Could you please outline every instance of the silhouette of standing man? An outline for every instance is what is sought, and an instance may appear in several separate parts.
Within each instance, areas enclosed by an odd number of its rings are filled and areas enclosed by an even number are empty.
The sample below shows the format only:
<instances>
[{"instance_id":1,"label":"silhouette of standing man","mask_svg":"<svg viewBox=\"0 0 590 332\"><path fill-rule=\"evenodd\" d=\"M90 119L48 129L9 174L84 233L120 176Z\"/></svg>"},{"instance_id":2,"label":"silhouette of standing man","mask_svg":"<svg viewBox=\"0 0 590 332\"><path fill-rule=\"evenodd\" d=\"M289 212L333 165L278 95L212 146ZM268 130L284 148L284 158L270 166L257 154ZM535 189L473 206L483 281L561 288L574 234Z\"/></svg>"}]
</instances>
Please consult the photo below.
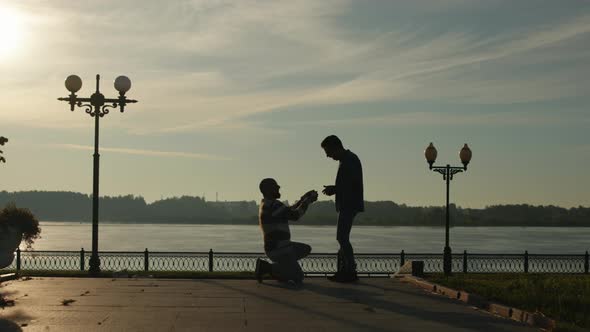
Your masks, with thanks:
<instances>
[{"instance_id":1,"label":"silhouette of standing man","mask_svg":"<svg viewBox=\"0 0 590 332\"><path fill-rule=\"evenodd\" d=\"M340 246L338 253L338 268L337 273L332 276L328 277L329 280L339 282L353 282L358 280L353 250L350 240L350 234L354 218L358 213L364 211L363 185L362 166L359 158L352 152L344 148L340 139L334 135L330 135L322 141L321 146L325 152L327 157L339 161L339 166L337 175L335 185L324 186L323 194L330 196L335 195L335 203L338 214L337 235L337 240Z\"/></svg>"}]
</instances>

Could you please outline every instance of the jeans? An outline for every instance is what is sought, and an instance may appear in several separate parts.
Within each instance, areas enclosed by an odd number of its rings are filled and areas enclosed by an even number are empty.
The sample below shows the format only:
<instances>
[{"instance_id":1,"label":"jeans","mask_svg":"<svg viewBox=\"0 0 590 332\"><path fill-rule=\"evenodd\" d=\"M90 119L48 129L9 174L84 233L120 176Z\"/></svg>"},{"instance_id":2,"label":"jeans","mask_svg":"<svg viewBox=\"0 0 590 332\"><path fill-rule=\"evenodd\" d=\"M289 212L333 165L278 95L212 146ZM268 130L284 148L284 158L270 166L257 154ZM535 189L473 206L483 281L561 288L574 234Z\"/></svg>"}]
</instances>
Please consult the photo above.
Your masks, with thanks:
<instances>
[{"instance_id":1,"label":"jeans","mask_svg":"<svg viewBox=\"0 0 590 332\"><path fill-rule=\"evenodd\" d=\"M289 244L266 253L267 255L272 261L272 276L277 279L283 281L292 280L298 282L302 281L304 277L304 274L298 262L298 260L310 255L312 247L306 244L297 242L292 242Z\"/></svg>"},{"instance_id":2,"label":"jeans","mask_svg":"<svg viewBox=\"0 0 590 332\"><path fill-rule=\"evenodd\" d=\"M338 215L337 234L337 240L340 246L340 249L338 253L338 271L347 273L356 271L356 264L355 262L353 248L350 242L350 234L354 218L358 212L354 211L340 210Z\"/></svg>"}]
</instances>

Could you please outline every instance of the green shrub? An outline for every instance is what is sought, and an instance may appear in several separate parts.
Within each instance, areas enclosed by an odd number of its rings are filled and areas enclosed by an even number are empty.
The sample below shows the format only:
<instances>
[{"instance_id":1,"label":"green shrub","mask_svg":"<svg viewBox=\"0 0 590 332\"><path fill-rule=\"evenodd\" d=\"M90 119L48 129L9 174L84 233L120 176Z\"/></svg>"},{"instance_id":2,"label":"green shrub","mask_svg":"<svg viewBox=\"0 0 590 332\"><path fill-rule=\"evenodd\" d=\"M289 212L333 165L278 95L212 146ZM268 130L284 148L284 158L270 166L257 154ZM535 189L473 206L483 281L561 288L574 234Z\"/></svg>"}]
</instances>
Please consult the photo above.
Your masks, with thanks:
<instances>
[{"instance_id":1,"label":"green shrub","mask_svg":"<svg viewBox=\"0 0 590 332\"><path fill-rule=\"evenodd\" d=\"M8 203L4 209L0 210L0 227L11 227L19 230L23 232L22 239L25 241L27 248L31 248L34 241L40 237L41 230L37 219L31 212L31 211L25 208L19 208L13 203Z\"/></svg>"}]
</instances>

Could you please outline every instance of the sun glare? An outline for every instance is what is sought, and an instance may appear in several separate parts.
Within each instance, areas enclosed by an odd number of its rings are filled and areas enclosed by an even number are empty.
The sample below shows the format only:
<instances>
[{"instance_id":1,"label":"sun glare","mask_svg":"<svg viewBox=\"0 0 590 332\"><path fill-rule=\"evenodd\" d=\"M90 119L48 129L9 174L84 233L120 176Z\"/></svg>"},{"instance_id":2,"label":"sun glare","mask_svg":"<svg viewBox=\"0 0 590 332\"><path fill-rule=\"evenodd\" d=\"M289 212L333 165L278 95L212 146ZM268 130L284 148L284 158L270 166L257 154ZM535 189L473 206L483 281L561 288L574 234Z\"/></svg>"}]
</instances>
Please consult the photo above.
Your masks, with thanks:
<instances>
[{"instance_id":1,"label":"sun glare","mask_svg":"<svg viewBox=\"0 0 590 332\"><path fill-rule=\"evenodd\" d=\"M22 18L19 13L14 10L7 8L0 8L0 61L8 56L15 54L16 50L21 46L22 40Z\"/></svg>"}]
</instances>

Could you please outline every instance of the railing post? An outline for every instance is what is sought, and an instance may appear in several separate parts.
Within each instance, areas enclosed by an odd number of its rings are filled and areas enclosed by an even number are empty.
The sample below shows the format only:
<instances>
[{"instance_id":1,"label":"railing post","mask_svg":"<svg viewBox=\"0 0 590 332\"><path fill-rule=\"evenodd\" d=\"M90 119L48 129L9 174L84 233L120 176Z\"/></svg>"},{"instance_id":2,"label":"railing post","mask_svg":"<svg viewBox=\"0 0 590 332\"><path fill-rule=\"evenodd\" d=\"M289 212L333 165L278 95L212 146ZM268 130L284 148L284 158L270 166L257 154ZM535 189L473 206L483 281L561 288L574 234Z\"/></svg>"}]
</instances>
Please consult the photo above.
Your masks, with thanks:
<instances>
[{"instance_id":1,"label":"railing post","mask_svg":"<svg viewBox=\"0 0 590 332\"><path fill-rule=\"evenodd\" d=\"M16 251L16 269L17 273L19 273L21 269L21 252L20 248L17 248Z\"/></svg>"},{"instance_id":2,"label":"railing post","mask_svg":"<svg viewBox=\"0 0 590 332\"><path fill-rule=\"evenodd\" d=\"M213 272L213 251L214 250L210 249L209 254L209 272Z\"/></svg>"},{"instance_id":3,"label":"railing post","mask_svg":"<svg viewBox=\"0 0 590 332\"><path fill-rule=\"evenodd\" d=\"M463 261L463 273L468 273L467 262L468 264L467 258L468 260L467 256L467 252L468 251L464 250Z\"/></svg>"},{"instance_id":4,"label":"railing post","mask_svg":"<svg viewBox=\"0 0 590 332\"><path fill-rule=\"evenodd\" d=\"M147 247L144 252L144 271L149 271L149 255Z\"/></svg>"},{"instance_id":5,"label":"railing post","mask_svg":"<svg viewBox=\"0 0 590 332\"><path fill-rule=\"evenodd\" d=\"M585 270L585 274L588 274L590 269L590 258L589 253L590 252L586 251L585 256L585 264L584 266Z\"/></svg>"},{"instance_id":6,"label":"railing post","mask_svg":"<svg viewBox=\"0 0 590 332\"><path fill-rule=\"evenodd\" d=\"M83 271L85 270L85 259L84 261L85 256L85 252L83 248L81 248L80 255L80 270Z\"/></svg>"},{"instance_id":7,"label":"railing post","mask_svg":"<svg viewBox=\"0 0 590 332\"><path fill-rule=\"evenodd\" d=\"M524 258L524 273L528 273L529 267L529 256L528 251L525 251Z\"/></svg>"},{"instance_id":8,"label":"railing post","mask_svg":"<svg viewBox=\"0 0 590 332\"><path fill-rule=\"evenodd\" d=\"M400 269L405 263L405 253L403 249L400 254Z\"/></svg>"}]
</instances>

